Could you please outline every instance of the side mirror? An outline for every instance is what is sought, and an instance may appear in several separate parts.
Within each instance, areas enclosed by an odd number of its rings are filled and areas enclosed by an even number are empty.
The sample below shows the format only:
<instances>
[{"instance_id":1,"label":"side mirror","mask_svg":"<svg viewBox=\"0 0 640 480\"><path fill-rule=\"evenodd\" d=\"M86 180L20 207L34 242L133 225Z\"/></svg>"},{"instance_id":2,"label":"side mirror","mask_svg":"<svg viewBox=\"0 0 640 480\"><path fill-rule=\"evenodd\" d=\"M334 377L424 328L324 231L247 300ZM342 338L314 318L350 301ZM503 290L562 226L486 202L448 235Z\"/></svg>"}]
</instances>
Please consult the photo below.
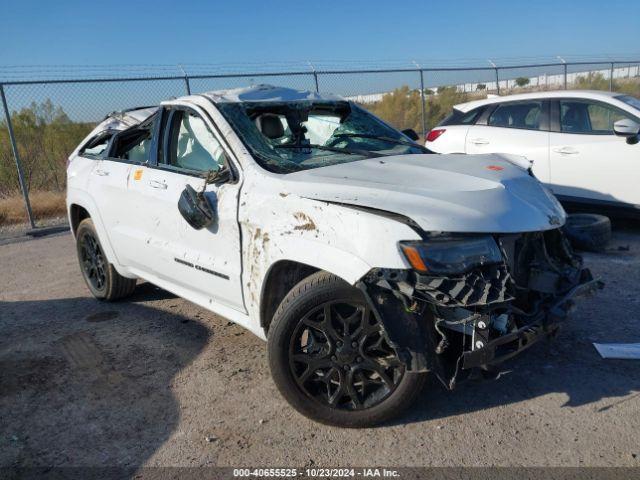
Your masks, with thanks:
<instances>
[{"instance_id":1,"label":"side mirror","mask_svg":"<svg viewBox=\"0 0 640 480\"><path fill-rule=\"evenodd\" d=\"M232 180L232 174L230 169L226 166L222 166L219 170L212 170L207 173L205 177L205 182L208 184L214 184L219 185L227 182Z\"/></svg>"},{"instance_id":2,"label":"side mirror","mask_svg":"<svg viewBox=\"0 0 640 480\"><path fill-rule=\"evenodd\" d=\"M405 129L401 131L403 132L402 133L413 141L418 141L419 139L419 137L417 133L412 129Z\"/></svg>"},{"instance_id":3,"label":"side mirror","mask_svg":"<svg viewBox=\"0 0 640 480\"><path fill-rule=\"evenodd\" d=\"M613 128L616 135L624 137L634 137L640 135L640 124L632 120L628 119L623 119L615 122Z\"/></svg>"},{"instance_id":4,"label":"side mirror","mask_svg":"<svg viewBox=\"0 0 640 480\"><path fill-rule=\"evenodd\" d=\"M211 226L216 220L216 215L214 209L205 195L201 192L196 192L194 188L187 184L178 201L178 209L182 216L189 225L195 229L198 230Z\"/></svg>"}]
</instances>

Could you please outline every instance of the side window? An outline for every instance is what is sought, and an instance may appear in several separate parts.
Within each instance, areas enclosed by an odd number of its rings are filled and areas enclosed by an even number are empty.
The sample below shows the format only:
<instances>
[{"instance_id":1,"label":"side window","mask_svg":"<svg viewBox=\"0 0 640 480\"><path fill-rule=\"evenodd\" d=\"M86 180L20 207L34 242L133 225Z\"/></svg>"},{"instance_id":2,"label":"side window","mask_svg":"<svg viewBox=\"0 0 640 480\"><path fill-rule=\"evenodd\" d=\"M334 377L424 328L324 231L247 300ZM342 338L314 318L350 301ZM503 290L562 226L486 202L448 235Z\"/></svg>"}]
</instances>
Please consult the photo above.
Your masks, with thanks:
<instances>
[{"instance_id":1,"label":"side window","mask_svg":"<svg viewBox=\"0 0 640 480\"><path fill-rule=\"evenodd\" d=\"M90 139L80 151L79 154L87 157L99 159L105 158L107 152L107 148L112 137L114 133L110 132L103 132Z\"/></svg>"},{"instance_id":2,"label":"side window","mask_svg":"<svg viewBox=\"0 0 640 480\"><path fill-rule=\"evenodd\" d=\"M112 149L110 157L122 159L134 162L143 163L149 161L149 157L152 140L152 129L150 125L148 126L136 127L122 132L117 135L114 140L114 146Z\"/></svg>"},{"instance_id":3,"label":"side window","mask_svg":"<svg viewBox=\"0 0 640 480\"><path fill-rule=\"evenodd\" d=\"M613 126L616 121L630 117L614 107L599 103L582 101L561 100L560 103L560 121L561 131L567 133L591 134L596 135L614 135Z\"/></svg>"},{"instance_id":4,"label":"side window","mask_svg":"<svg viewBox=\"0 0 640 480\"><path fill-rule=\"evenodd\" d=\"M212 170L218 170L225 164L225 156L223 148L207 126L203 119L196 114L189 111L177 110L172 115L168 131L169 135L168 155L164 161L172 166L188 170L205 172Z\"/></svg>"},{"instance_id":5,"label":"side window","mask_svg":"<svg viewBox=\"0 0 640 480\"><path fill-rule=\"evenodd\" d=\"M536 130L542 129L540 125L542 118L542 101L533 101L528 102L508 103L499 105L490 115L487 124L490 126Z\"/></svg>"},{"instance_id":6,"label":"side window","mask_svg":"<svg viewBox=\"0 0 640 480\"><path fill-rule=\"evenodd\" d=\"M457 125L469 125L474 124L481 114L485 109L485 107L479 107L465 113L454 109L452 113L445 118L442 122L440 122L439 126Z\"/></svg>"}]
</instances>

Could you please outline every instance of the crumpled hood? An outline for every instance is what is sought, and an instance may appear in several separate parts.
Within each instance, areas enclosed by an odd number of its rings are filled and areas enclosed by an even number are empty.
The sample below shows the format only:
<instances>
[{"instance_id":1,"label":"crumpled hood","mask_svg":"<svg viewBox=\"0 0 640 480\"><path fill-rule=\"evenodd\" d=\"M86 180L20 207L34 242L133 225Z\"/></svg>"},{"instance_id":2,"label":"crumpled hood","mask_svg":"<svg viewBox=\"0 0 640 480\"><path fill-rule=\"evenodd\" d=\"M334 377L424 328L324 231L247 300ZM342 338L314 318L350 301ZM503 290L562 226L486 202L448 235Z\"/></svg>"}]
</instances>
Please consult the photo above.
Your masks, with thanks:
<instances>
[{"instance_id":1,"label":"crumpled hood","mask_svg":"<svg viewBox=\"0 0 640 480\"><path fill-rule=\"evenodd\" d=\"M375 158L292 173L282 177L285 189L302 197L330 202L367 207L400 214L414 220L424 231L511 233L552 229L564 224L566 215L559 203L545 187L525 170L509 161L509 157L498 154L484 155L439 155L418 154Z\"/></svg>"}]
</instances>

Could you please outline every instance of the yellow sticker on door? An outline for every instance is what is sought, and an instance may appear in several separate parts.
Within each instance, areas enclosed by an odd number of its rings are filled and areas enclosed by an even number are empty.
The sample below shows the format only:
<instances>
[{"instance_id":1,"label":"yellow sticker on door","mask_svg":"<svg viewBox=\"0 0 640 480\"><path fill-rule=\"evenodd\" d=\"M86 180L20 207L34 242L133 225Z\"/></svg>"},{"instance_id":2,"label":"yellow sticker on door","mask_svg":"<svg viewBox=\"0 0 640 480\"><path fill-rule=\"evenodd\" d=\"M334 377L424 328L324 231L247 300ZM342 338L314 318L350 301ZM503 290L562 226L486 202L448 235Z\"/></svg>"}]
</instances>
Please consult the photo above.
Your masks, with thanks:
<instances>
[{"instance_id":1,"label":"yellow sticker on door","mask_svg":"<svg viewBox=\"0 0 640 480\"><path fill-rule=\"evenodd\" d=\"M142 168L134 170L134 174L133 179L136 180L136 181L141 179L142 178L143 170Z\"/></svg>"}]
</instances>

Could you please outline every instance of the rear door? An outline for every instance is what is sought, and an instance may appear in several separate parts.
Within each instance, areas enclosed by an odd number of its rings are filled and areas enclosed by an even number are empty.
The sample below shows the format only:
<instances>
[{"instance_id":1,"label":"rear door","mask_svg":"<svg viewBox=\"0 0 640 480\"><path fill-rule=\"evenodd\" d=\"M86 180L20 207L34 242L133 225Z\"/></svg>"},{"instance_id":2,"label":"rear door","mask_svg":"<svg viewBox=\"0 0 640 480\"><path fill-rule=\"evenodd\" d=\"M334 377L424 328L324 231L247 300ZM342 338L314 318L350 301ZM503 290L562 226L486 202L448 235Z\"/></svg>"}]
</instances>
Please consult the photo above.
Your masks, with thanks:
<instances>
[{"instance_id":1,"label":"rear door","mask_svg":"<svg viewBox=\"0 0 640 480\"><path fill-rule=\"evenodd\" d=\"M465 148L465 154L503 153L519 155L533 161L533 171L542 182L548 182L550 177L549 164L549 102L541 100L526 100L528 101L508 102L498 104L484 114L475 125L471 126L466 137Z\"/></svg>"},{"instance_id":2,"label":"rear door","mask_svg":"<svg viewBox=\"0 0 640 480\"><path fill-rule=\"evenodd\" d=\"M134 203L134 197L128 187L129 180L134 170L146 165L149 159L152 140L152 130L156 115L141 124L117 133L111 139L107 157L97 162L92 172L89 190L96 201L99 211L117 257L120 264L128 266L133 265L140 260L141 246L144 242L144 233L140 231L138 213L132 207Z\"/></svg>"},{"instance_id":3,"label":"rear door","mask_svg":"<svg viewBox=\"0 0 640 480\"><path fill-rule=\"evenodd\" d=\"M566 200L579 201L583 199L617 203L640 204L640 190L638 186L640 163L640 145L628 144L625 138L616 136L613 131L613 124L620 119L628 118L638 122L640 120L611 105L593 100L569 98L554 101L552 112L552 131L550 135L551 181L553 191Z\"/></svg>"},{"instance_id":4,"label":"rear door","mask_svg":"<svg viewBox=\"0 0 640 480\"><path fill-rule=\"evenodd\" d=\"M240 189L239 170L230 162L231 155L226 150L212 121L202 109L178 104L164 107L157 135L157 156L155 164L144 168L129 180L130 190L136 192L136 209L141 217L141 225L145 232L145 246L153 257L143 268L180 290L182 296L198 295L240 311L245 311L241 285L241 258L240 231L237 219L238 198ZM177 207L180 196L186 185L190 185L197 191L204 191L217 213L217 221L209 228L195 230L183 219ZM207 172L216 171L223 166L235 172L233 179L222 184L204 184Z\"/></svg>"},{"instance_id":5,"label":"rear door","mask_svg":"<svg viewBox=\"0 0 640 480\"><path fill-rule=\"evenodd\" d=\"M464 112L454 109L452 113L448 116L436 127L427 133L425 146L433 152L445 154L454 153L465 153L465 141L470 125L477 121L482 114L486 107L482 106L466 112Z\"/></svg>"},{"instance_id":6,"label":"rear door","mask_svg":"<svg viewBox=\"0 0 640 480\"><path fill-rule=\"evenodd\" d=\"M116 134L110 141L108 154L95 157L95 162L88 179L87 188L97 207L97 214L109 237L110 242L119 263L123 265L128 265L127 258L130 244L128 231L129 217L127 183L132 164L128 159L112 156L113 143L118 134Z\"/></svg>"}]
</instances>

